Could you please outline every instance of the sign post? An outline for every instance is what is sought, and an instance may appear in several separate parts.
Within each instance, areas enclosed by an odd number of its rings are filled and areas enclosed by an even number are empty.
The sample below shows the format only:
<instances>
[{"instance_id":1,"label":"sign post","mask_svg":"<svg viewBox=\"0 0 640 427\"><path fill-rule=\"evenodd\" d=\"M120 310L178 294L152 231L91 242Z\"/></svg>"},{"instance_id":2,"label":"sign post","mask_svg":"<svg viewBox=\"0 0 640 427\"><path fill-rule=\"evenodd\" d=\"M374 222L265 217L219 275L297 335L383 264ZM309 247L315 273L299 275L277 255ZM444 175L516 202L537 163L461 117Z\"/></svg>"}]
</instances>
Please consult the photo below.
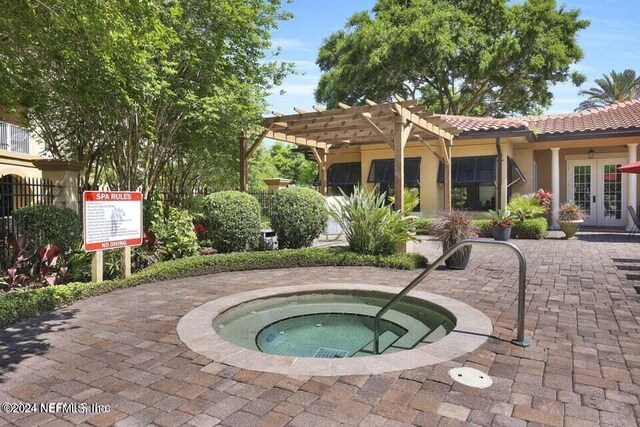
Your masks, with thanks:
<instances>
[{"instance_id":1,"label":"sign post","mask_svg":"<svg viewBox=\"0 0 640 427\"><path fill-rule=\"evenodd\" d=\"M92 281L99 282L103 280L103 251L107 249L125 248L123 259L122 277L127 277L131 271L131 246L141 245L143 240L142 204L143 197L141 192L111 191L84 191L83 196L83 210L84 250L88 252L94 252L92 263Z\"/></svg>"}]
</instances>

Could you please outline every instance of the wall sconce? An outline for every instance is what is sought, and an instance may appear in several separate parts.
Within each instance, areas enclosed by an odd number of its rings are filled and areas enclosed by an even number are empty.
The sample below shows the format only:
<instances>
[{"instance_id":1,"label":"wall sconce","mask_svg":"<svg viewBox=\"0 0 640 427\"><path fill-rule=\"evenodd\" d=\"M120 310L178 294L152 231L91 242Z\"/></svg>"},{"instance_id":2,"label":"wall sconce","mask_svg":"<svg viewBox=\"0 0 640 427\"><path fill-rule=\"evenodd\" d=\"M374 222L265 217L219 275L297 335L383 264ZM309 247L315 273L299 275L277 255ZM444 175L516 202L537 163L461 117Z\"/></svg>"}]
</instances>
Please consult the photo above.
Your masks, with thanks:
<instances>
[{"instance_id":1,"label":"wall sconce","mask_svg":"<svg viewBox=\"0 0 640 427\"><path fill-rule=\"evenodd\" d=\"M595 154L595 151L592 149L590 149L587 154L589 159L593 159Z\"/></svg>"}]
</instances>

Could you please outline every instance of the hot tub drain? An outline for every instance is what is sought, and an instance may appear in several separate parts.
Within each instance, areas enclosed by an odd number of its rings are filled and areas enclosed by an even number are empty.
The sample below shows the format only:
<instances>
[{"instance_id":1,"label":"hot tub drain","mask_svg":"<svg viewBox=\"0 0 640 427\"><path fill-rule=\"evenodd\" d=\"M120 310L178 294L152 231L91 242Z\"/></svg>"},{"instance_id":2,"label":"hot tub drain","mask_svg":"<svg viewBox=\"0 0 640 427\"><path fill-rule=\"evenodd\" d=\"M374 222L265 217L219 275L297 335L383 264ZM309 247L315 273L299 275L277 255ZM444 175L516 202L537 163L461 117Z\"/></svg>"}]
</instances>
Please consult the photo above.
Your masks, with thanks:
<instances>
[{"instance_id":1,"label":"hot tub drain","mask_svg":"<svg viewBox=\"0 0 640 427\"><path fill-rule=\"evenodd\" d=\"M346 358L349 353L347 350L335 349L330 348L320 347L316 352L313 357L318 358Z\"/></svg>"},{"instance_id":2,"label":"hot tub drain","mask_svg":"<svg viewBox=\"0 0 640 427\"><path fill-rule=\"evenodd\" d=\"M475 388L480 388L482 389L490 387L493 383L493 381L489 375L477 369L468 367L452 368L448 372L451 378L455 381L464 385Z\"/></svg>"}]
</instances>

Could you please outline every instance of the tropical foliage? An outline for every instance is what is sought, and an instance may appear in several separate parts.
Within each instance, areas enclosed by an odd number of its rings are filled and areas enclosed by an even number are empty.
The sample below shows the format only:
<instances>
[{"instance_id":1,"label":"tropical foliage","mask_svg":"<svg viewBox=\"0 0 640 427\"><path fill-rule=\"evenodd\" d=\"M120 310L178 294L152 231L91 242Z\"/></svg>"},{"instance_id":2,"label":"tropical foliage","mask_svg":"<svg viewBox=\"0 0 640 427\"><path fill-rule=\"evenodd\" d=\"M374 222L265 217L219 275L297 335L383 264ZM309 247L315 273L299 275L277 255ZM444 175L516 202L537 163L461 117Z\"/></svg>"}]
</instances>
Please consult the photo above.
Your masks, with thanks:
<instances>
[{"instance_id":1,"label":"tropical foliage","mask_svg":"<svg viewBox=\"0 0 640 427\"><path fill-rule=\"evenodd\" d=\"M508 210L511 211L516 218L521 221L527 219L538 217L545 214L547 210L542 204L541 200L534 194L514 194L511 198L507 207Z\"/></svg>"},{"instance_id":2,"label":"tropical foliage","mask_svg":"<svg viewBox=\"0 0 640 427\"><path fill-rule=\"evenodd\" d=\"M589 22L580 18L579 10L560 7L552 0L527 0L520 2L472 0L378 0L371 12L357 13L348 20L345 28L325 38L316 61L323 73L315 94L318 101L335 108L339 102L362 105L366 98L379 102L388 100L396 93L408 98L418 100L440 113L486 116L503 116L516 113L529 114L549 106L552 98L550 86L572 79L575 84L581 84L585 77L569 68L584 56L576 40L580 31L588 27Z\"/></svg>"},{"instance_id":3,"label":"tropical foliage","mask_svg":"<svg viewBox=\"0 0 640 427\"><path fill-rule=\"evenodd\" d=\"M595 86L585 90L580 90L579 95L589 97L580 103L580 106L575 110L580 111L592 108L606 106L618 102L622 102L636 99L640 94L640 76L637 76L635 70L627 69L622 72L611 71L609 75L604 74L602 77L595 80Z\"/></svg>"},{"instance_id":4,"label":"tropical foliage","mask_svg":"<svg viewBox=\"0 0 640 427\"><path fill-rule=\"evenodd\" d=\"M396 244L414 240L415 224L411 219L406 217L407 212L393 210L386 202L386 193L380 194L377 188L371 191L361 187L356 187L351 195L347 196L342 190L342 198L336 198L336 205L330 207L330 214L342 228L350 249L358 253L375 255L386 254L391 254L395 252Z\"/></svg>"}]
</instances>

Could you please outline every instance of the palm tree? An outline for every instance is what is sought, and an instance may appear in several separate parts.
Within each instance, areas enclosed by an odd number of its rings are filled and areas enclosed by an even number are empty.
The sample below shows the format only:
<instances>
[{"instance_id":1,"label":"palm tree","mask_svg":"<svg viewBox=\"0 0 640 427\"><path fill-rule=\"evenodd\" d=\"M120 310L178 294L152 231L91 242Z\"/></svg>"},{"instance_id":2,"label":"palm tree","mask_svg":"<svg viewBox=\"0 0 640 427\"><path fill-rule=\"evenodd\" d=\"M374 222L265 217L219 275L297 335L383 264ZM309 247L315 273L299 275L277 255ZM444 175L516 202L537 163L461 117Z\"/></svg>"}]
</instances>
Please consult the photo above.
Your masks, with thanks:
<instances>
[{"instance_id":1,"label":"palm tree","mask_svg":"<svg viewBox=\"0 0 640 427\"><path fill-rule=\"evenodd\" d=\"M603 74L603 77L595 80L597 87L593 87L587 90L580 90L579 95L587 95L589 98L582 102L576 111L582 111L590 108L606 106L614 103L627 101L635 99L640 96L640 77L636 77L636 71L629 69L625 69L621 74L611 70L610 75Z\"/></svg>"}]
</instances>

